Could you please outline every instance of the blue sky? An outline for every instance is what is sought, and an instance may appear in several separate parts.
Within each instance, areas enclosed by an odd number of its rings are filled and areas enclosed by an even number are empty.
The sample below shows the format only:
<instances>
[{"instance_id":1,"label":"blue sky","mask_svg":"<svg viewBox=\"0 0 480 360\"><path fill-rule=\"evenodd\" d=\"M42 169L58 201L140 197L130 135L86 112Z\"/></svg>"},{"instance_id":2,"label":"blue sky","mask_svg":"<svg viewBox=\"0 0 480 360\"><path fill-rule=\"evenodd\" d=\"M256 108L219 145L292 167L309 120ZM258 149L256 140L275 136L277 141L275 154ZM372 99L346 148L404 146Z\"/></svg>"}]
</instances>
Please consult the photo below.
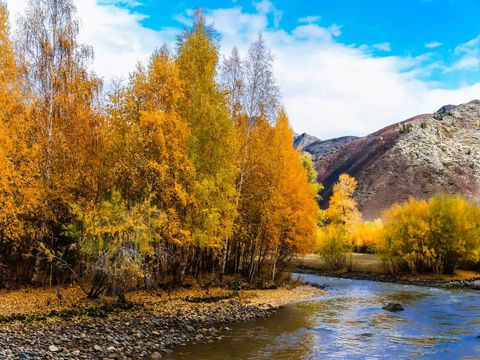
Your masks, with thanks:
<instances>
[{"instance_id":1,"label":"blue sky","mask_svg":"<svg viewBox=\"0 0 480 360\"><path fill-rule=\"evenodd\" d=\"M272 29L279 28L289 32L295 29L302 19L327 26L335 24L341 28L341 34L336 38L342 43L356 45L368 44L372 46L372 53L379 56L391 55L402 56L420 56L427 53L431 61L443 61L445 66L451 66L459 59L454 50L459 44L468 42L480 34L480 0L405 0L399 1L377 0L296 1L282 0L271 1L279 13L268 15L268 27ZM201 7L207 10L240 6L246 11L255 12L255 3L250 0L218 1L219 0L195 1L136 0L135 2L118 2L120 5L149 16L140 22L146 27L159 30L165 27L177 27L179 15L185 14L185 10ZM454 74L436 69L427 74L419 75L425 78L440 82L442 86L452 88L480 81L480 66L470 71Z\"/></svg>"},{"instance_id":2,"label":"blue sky","mask_svg":"<svg viewBox=\"0 0 480 360\"><path fill-rule=\"evenodd\" d=\"M283 99L294 130L298 132L306 131L322 138L351 134L365 135L391 123L425 112L431 112L446 103L462 103L480 97L480 0L328 0L311 1L265 0L183 0L76 0L78 12L82 25L81 40L93 46L97 54L92 68L109 83L112 77L126 77L138 61L144 61L154 49L165 43L174 48L175 35L191 21L192 9L199 6L205 9L208 21L213 23L222 36L222 55L228 54L233 46L238 46L244 54L250 43L261 31L275 55L275 71L282 90ZM27 0L6 0L14 15L20 14Z\"/></svg>"}]
</instances>

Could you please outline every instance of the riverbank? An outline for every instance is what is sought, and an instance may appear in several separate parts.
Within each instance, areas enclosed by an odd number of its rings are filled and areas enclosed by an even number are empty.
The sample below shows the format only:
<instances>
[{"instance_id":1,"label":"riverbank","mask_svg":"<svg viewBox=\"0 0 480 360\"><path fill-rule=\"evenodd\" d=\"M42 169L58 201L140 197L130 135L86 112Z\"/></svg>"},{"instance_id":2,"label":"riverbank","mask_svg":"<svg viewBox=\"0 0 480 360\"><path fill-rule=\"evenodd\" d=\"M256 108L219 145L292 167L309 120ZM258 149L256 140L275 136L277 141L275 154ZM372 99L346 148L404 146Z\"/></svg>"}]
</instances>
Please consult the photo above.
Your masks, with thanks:
<instances>
[{"instance_id":1,"label":"riverbank","mask_svg":"<svg viewBox=\"0 0 480 360\"><path fill-rule=\"evenodd\" d=\"M479 275L466 279L457 279L452 275L452 279L444 278L439 279L429 276L424 276L402 275L395 276L388 274L364 273L360 272L336 271L331 271L321 270L304 267L298 267L295 272L304 273L340 278L360 280L365 280L412 285L441 288L454 289L480 289L474 285L474 282L480 279Z\"/></svg>"},{"instance_id":2,"label":"riverbank","mask_svg":"<svg viewBox=\"0 0 480 360\"><path fill-rule=\"evenodd\" d=\"M480 273L474 271L464 270L457 270L455 274L451 275L445 274L437 277L432 274L405 274L393 275L386 272L381 262L375 255L369 254L354 254L353 272L345 269L337 271L328 270L323 260L317 255L311 254L297 260L296 267L298 272L310 273L325 276L361 280L366 280L395 283L431 287L453 289L480 289L474 282L480 279Z\"/></svg>"},{"instance_id":3,"label":"riverbank","mask_svg":"<svg viewBox=\"0 0 480 360\"><path fill-rule=\"evenodd\" d=\"M364 280L376 281L400 284L412 285L450 289L479 289L474 284L475 280L480 280L480 276L476 276L472 278L462 280L458 279L450 280L444 278L442 279L437 279L426 276L400 275L396 276L385 274L364 273L360 272L336 271L331 271L321 270L304 267L298 267L295 272L333 277L345 279Z\"/></svg>"},{"instance_id":4,"label":"riverbank","mask_svg":"<svg viewBox=\"0 0 480 360\"><path fill-rule=\"evenodd\" d=\"M286 304L323 295L324 291L316 287L294 283L285 287L269 290L252 290L238 291L219 289L183 289L167 292L133 292L126 297L131 307L125 308L116 308L107 302L101 303L85 299L79 288L71 287L56 291L36 289L0 293L0 359L11 359L158 359L175 348L190 343L207 343L219 339L230 330L231 323L264 317L273 313Z\"/></svg>"}]
</instances>

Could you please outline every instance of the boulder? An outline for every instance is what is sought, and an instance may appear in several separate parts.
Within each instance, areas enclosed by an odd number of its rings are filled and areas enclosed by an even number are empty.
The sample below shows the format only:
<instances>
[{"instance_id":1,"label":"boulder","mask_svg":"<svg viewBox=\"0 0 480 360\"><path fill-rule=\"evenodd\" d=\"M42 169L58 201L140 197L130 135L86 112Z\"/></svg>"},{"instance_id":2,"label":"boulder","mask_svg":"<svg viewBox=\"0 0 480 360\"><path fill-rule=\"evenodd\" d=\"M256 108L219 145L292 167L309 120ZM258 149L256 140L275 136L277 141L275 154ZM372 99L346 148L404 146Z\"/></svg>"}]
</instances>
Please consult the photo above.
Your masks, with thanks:
<instances>
[{"instance_id":1,"label":"boulder","mask_svg":"<svg viewBox=\"0 0 480 360\"><path fill-rule=\"evenodd\" d=\"M384 310L393 311L403 311L404 309L404 308L401 304L397 303L390 303L383 307Z\"/></svg>"},{"instance_id":2,"label":"boulder","mask_svg":"<svg viewBox=\"0 0 480 360\"><path fill-rule=\"evenodd\" d=\"M474 280L472 284L474 289L480 290L480 280Z\"/></svg>"}]
</instances>

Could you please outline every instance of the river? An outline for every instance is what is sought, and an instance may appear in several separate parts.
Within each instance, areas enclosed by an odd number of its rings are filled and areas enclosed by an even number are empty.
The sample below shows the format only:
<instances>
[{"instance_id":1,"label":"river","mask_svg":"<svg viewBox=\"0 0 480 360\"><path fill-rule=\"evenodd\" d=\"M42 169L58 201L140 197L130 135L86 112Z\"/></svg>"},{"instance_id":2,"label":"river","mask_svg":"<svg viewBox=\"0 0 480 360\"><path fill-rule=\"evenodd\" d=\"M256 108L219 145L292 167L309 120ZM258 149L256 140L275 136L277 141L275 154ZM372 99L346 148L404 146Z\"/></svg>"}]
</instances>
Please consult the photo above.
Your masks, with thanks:
<instances>
[{"instance_id":1,"label":"river","mask_svg":"<svg viewBox=\"0 0 480 360\"><path fill-rule=\"evenodd\" d=\"M199 360L259 359L291 360L303 359L480 359L480 315L480 292L461 290L451 290L360 280L342 279L308 274L299 276L306 281L327 285L328 293L321 297L289 305L269 318L236 324L226 337L213 343L202 345L189 345L176 350L172 355L172 359ZM393 313L383 310L382 306L390 302L398 302L405 306L405 311Z\"/></svg>"}]
</instances>

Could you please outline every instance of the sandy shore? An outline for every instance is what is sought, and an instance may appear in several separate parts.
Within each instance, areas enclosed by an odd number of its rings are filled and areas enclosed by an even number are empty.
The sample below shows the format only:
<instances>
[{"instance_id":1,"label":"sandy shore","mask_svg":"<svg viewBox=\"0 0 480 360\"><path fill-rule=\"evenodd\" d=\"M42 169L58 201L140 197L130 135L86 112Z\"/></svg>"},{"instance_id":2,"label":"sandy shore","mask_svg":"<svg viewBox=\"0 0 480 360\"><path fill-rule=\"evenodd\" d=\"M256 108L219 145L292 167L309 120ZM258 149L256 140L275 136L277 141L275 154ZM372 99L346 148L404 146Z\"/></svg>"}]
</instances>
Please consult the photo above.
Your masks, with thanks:
<instances>
[{"instance_id":1,"label":"sandy shore","mask_svg":"<svg viewBox=\"0 0 480 360\"><path fill-rule=\"evenodd\" d=\"M117 309L98 303L92 303L78 296L78 289L72 288L62 290L61 295L52 294L52 290L36 290L35 297L31 297L29 290L22 292L4 292L0 294L0 359L160 359L164 353L174 351L175 347L191 343L207 343L220 338L228 331L234 322L266 317L288 303L304 300L322 295L324 291L312 286L296 284L273 290L257 290L235 291L219 289L186 289L155 294L150 292L136 292L128 295L128 300L134 306L130 309ZM81 310L78 316L72 309Z\"/></svg>"}]
</instances>

